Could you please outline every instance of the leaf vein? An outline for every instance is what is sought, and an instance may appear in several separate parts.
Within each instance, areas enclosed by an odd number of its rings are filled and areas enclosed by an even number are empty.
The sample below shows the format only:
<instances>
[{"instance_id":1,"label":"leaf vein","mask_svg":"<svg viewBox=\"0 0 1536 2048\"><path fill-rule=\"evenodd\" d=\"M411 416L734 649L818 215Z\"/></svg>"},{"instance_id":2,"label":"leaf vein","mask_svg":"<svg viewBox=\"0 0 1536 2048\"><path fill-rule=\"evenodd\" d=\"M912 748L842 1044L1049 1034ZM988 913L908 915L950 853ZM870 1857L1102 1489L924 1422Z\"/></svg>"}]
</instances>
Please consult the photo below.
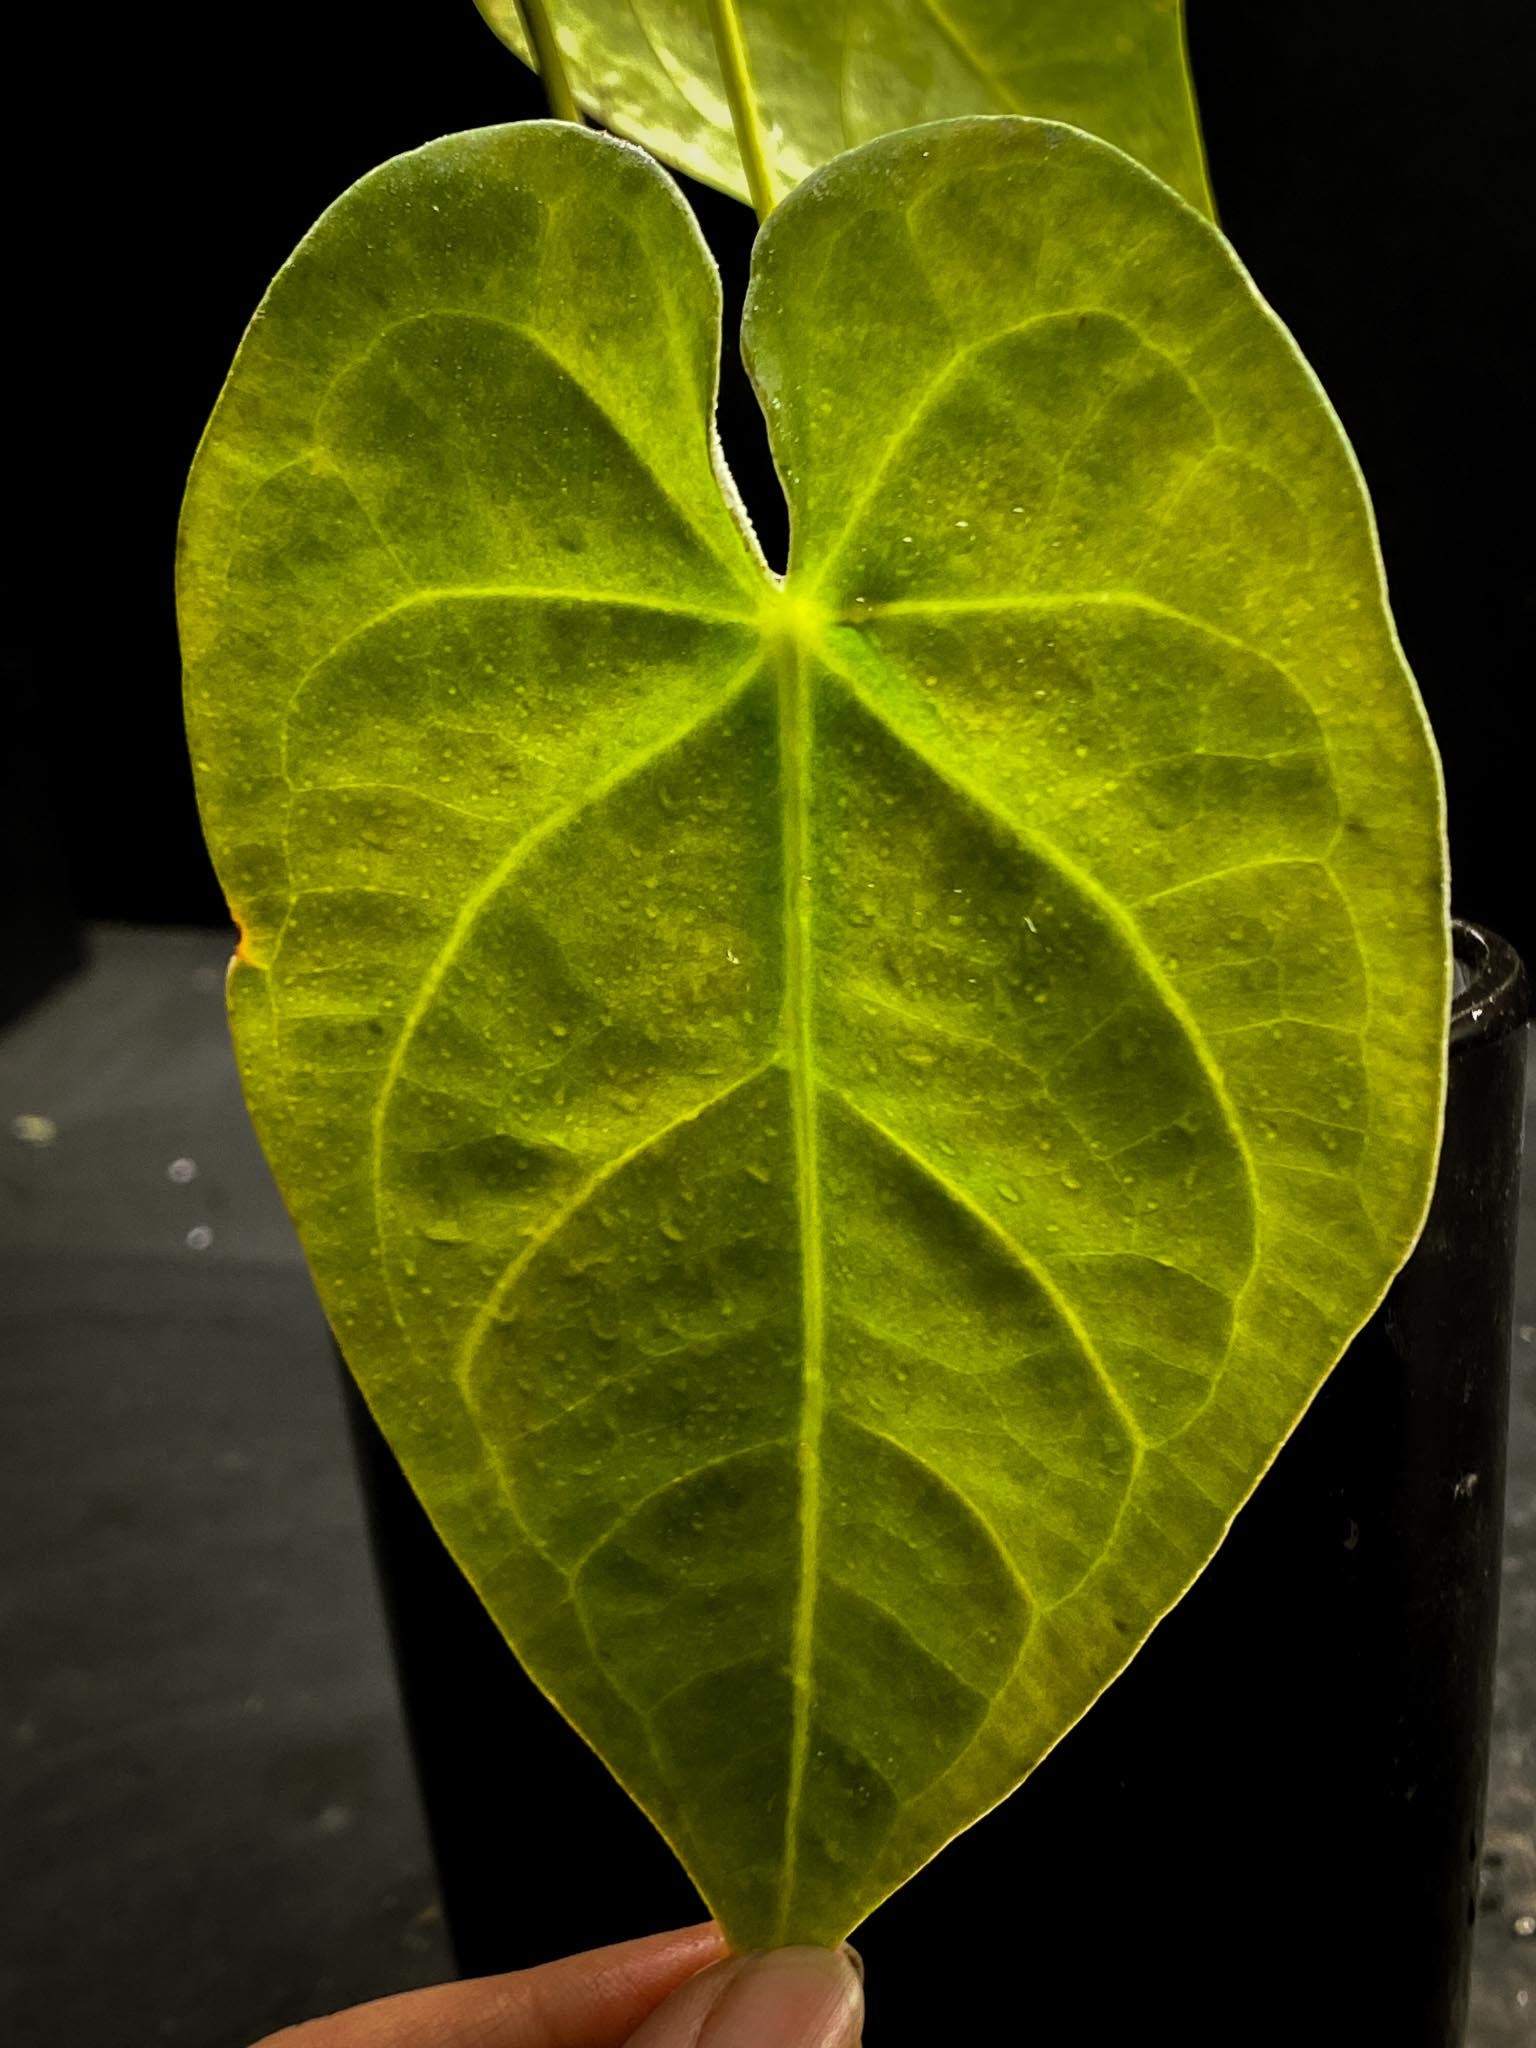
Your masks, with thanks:
<instances>
[{"instance_id":1,"label":"leaf vein","mask_svg":"<svg viewBox=\"0 0 1536 2048\"><path fill-rule=\"evenodd\" d=\"M878 1119L842 1089L835 1092L840 1102L938 1187L966 1214L979 1223L1038 1287L1071 1334L1089 1364L1119 1422L1139 1454L1147 1443L1084 1323L1069 1298L1041 1261L1025 1250L1003 1225L909 1141Z\"/></svg>"},{"instance_id":2,"label":"leaf vein","mask_svg":"<svg viewBox=\"0 0 1536 2048\"><path fill-rule=\"evenodd\" d=\"M1259 1184L1255 1157L1221 1071L1192 1012L1167 975L1128 910L1089 871L1065 855L1057 845L1026 824L990 794L980 791L949 764L938 761L880 706L871 703L856 678L826 657L854 700L956 795L1054 868L1095 907L1118 934L1181 1031L1212 1092L1245 1173L1253 1220L1260 1214ZM1250 1272L1258 1256L1258 1231L1254 1227L1250 1252Z\"/></svg>"}]
</instances>

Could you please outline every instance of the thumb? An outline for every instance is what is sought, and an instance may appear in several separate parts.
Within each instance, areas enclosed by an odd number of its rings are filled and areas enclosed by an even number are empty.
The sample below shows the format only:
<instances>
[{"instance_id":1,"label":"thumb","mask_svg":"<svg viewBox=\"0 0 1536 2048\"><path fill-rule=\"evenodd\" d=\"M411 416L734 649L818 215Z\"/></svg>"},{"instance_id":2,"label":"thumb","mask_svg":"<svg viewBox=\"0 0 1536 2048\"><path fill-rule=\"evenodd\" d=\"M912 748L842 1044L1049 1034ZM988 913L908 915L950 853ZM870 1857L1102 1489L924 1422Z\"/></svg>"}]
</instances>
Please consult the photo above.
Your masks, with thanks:
<instances>
[{"instance_id":1,"label":"thumb","mask_svg":"<svg viewBox=\"0 0 1536 2048\"><path fill-rule=\"evenodd\" d=\"M810 1947L793 1947L721 1962L699 1973L664 2002L631 2038L630 2048L858 2048L864 2018L861 1979L847 1952Z\"/></svg>"}]
</instances>

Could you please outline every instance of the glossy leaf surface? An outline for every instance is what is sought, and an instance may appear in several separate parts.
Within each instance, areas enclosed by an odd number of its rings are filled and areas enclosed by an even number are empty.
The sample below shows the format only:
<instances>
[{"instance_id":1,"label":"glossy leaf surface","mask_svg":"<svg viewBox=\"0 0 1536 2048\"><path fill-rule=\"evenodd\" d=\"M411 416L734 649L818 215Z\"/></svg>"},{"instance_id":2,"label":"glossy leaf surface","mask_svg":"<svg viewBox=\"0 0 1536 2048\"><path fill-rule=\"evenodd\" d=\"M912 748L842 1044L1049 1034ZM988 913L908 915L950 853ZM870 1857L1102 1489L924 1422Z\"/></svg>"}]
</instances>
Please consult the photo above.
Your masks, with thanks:
<instances>
[{"instance_id":1,"label":"glossy leaf surface","mask_svg":"<svg viewBox=\"0 0 1536 2048\"><path fill-rule=\"evenodd\" d=\"M1118 145L1207 212L1210 200L1184 45L1181 0L845 0L738 0L753 111L777 193L782 194L834 155L887 133L942 118L976 114L1026 115L1071 123ZM578 101L607 127L647 147L672 166L745 200L749 195L709 20L708 0L548 0L548 8ZM532 62L516 0L476 0L491 28L526 62Z\"/></svg>"},{"instance_id":2,"label":"glossy leaf surface","mask_svg":"<svg viewBox=\"0 0 1536 2048\"><path fill-rule=\"evenodd\" d=\"M1407 1249L1424 1211L1438 1133L1447 979L1439 785L1421 710L1392 635L1361 483L1326 402L1214 230L1122 155L1071 131L1007 119L958 122L871 144L808 180L760 236L746 337L795 518L788 582L764 570L721 484L711 426L719 299L712 267L674 188L637 150L551 123L454 137L384 167L339 201L281 274L246 340L198 460L185 517L182 598L192 741L210 842L245 934L231 1004L251 1104L349 1359L433 1517L529 1668L662 1826L738 1944L836 1937L1021 1777L1091 1702L1189 1582Z\"/></svg>"}]
</instances>

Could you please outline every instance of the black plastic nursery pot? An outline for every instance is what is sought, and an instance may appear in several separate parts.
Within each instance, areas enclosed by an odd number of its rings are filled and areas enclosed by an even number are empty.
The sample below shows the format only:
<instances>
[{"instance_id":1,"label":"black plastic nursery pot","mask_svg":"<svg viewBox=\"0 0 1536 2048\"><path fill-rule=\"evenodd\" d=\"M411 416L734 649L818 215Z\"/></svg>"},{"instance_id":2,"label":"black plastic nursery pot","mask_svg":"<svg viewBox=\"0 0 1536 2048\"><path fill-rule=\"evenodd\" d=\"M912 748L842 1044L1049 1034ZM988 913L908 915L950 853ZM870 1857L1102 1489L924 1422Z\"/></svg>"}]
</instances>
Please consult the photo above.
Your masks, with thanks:
<instances>
[{"instance_id":1,"label":"black plastic nursery pot","mask_svg":"<svg viewBox=\"0 0 1536 2048\"><path fill-rule=\"evenodd\" d=\"M869 2048L1073 2041L1092 2048L1150 2036L1197 2048L1279 2041L1323 2048L1458 2048L1464 2037L1497 1623L1527 989L1519 959L1495 936L1459 923L1446 1132L1431 1215L1414 1255L1277 1460L1214 1562L1121 1678L1021 1789L878 1910L855 1937L869 1972ZM442 1547L360 1401L351 1396L356 1444L453 1950L464 1975L507 1969L700 1917L699 1902L665 1844L526 1677Z\"/></svg>"}]
</instances>

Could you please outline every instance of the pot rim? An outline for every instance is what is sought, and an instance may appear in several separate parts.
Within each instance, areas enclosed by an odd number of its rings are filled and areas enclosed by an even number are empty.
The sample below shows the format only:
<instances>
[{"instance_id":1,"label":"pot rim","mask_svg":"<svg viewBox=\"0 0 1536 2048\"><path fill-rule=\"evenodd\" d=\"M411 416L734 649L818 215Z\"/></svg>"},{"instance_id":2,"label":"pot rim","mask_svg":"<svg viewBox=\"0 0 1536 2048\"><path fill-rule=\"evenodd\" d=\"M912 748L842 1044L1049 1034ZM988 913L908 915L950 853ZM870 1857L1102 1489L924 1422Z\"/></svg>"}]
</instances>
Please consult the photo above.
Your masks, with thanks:
<instances>
[{"instance_id":1,"label":"pot rim","mask_svg":"<svg viewBox=\"0 0 1536 2048\"><path fill-rule=\"evenodd\" d=\"M1530 1015L1529 987L1523 964L1514 949L1495 933L1466 919L1451 919L1453 957L1458 968L1457 987L1452 999L1449 1038L1453 1049L1467 1043L1492 1041L1524 1026Z\"/></svg>"}]
</instances>

